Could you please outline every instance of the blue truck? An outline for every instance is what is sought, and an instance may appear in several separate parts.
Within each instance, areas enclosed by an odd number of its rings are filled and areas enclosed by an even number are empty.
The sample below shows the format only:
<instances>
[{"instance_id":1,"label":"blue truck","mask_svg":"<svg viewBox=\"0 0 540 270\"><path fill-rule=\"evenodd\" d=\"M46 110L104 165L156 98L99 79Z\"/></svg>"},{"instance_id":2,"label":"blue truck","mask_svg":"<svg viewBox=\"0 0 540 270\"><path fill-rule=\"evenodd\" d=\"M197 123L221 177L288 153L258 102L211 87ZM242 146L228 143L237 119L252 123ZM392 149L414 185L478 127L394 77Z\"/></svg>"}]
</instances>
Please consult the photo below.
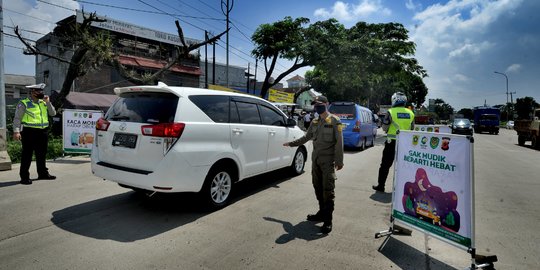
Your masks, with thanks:
<instances>
[{"instance_id":1,"label":"blue truck","mask_svg":"<svg viewBox=\"0 0 540 270\"><path fill-rule=\"evenodd\" d=\"M499 134L500 116L500 111L498 108L486 106L479 106L474 108L473 112L474 116L474 133L488 132L491 134Z\"/></svg>"}]
</instances>

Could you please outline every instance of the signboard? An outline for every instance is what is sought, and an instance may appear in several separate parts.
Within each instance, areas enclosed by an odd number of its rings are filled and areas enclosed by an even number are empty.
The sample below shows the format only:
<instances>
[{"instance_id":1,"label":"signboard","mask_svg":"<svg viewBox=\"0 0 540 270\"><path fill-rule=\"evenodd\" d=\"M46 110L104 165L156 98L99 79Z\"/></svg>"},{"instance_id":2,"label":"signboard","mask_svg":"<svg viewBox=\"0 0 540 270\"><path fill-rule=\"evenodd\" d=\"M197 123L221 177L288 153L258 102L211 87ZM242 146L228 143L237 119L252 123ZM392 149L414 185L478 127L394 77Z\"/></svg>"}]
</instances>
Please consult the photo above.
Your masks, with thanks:
<instances>
[{"instance_id":1,"label":"signboard","mask_svg":"<svg viewBox=\"0 0 540 270\"><path fill-rule=\"evenodd\" d=\"M450 134L452 133L451 128L445 125L416 125L416 123L414 126L414 130L417 131L425 132L442 133Z\"/></svg>"},{"instance_id":2,"label":"signboard","mask_svg":"<svg viewBox=\"0 0 540 270\"><path fill-rule=\"evenodd\" d=\"M160 42L162 42L179 46L182 46L180 39L178 34L171 34L147 28L124 22L107 17L101 16L97 16L101 19L105 19L105 22L92 22L91 26L112 31L117 32L148 39ZM83 23L83 14L81 10L76 10L76 19L77 23ZM195 44L201 42L194 39L185 38L187 44ZM89 16L89 14L85 12L85 16Z\"/></svg>"},{"instance_id":3,"label":"signboard","mask_svg":"<svg viewBox=\"0 0 540 270\"><path fill-rule=\"evenodd\" d=\"M294 93L286 93L288 92L279 91L274 89L270 89L269 92L268 101L272 102L281 103L293 103L294 101Z\"/></svg>"},{"instance_id":4,"label":"signboard","mask_svg":"<svg viewBox=\"0 0 540 270\"><path fill-rule=\"evenodd\" d=\"M439 134L431 132L401 131L397 137L397 150L395 166L394 187L392 213L395 222L400 222L462 248L466 249L471 248L474 242L473 187L472 144L466 136L446 134Z\"/></svg>"},{"instance_id":5,"label":"signboard","mask_svg":"<svg viewBox=\"0 0 540 270\"><path fill-rule=\"evenodd\" d=\"M91 151L96 133L95 128L97 120L102 117L103 111L75 110L67 109L63 111L63 144L64 152L69 153L91 153Z\"/></svg>"}]
</instances>

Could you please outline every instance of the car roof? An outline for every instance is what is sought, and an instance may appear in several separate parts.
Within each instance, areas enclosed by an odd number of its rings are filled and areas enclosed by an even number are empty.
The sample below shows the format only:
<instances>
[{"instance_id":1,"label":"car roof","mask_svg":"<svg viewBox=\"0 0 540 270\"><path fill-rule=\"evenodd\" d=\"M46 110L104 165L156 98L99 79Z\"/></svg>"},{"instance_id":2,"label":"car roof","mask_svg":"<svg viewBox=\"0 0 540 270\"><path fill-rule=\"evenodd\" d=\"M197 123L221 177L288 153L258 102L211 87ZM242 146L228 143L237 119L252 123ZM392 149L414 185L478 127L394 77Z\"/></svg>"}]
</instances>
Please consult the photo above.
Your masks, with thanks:
<instances>
[{"instance_id":1,"label":"car roof","mask_svg":"<svg viewBox=\"0 0 540 270\"><path fill-rule=\"evenodd\" d=\"M329 105L340 106L347 106L354 105L362 110L367 110L371 112L371 110L367 108L350 101L336 101L338 102L333 102Z\"/></svg>"},{"instance_id":2,"label":"car roof","mask_svg":"<svg viewBox=\"0 0 540 270\"><path fill-rule=\"evenodd\" d=\"M158 85L146 85L136 86L120 87L114 88L115 95L118 95L129 92L151 92L172 93L178 96L188 96L196 94L199 95L220 95L229 96L248 97L263 101L270 103L268 101L256 96L240 93L200 88L191 87L175 86L169 86L159 81Z\"/></svg>"}]
</instances>

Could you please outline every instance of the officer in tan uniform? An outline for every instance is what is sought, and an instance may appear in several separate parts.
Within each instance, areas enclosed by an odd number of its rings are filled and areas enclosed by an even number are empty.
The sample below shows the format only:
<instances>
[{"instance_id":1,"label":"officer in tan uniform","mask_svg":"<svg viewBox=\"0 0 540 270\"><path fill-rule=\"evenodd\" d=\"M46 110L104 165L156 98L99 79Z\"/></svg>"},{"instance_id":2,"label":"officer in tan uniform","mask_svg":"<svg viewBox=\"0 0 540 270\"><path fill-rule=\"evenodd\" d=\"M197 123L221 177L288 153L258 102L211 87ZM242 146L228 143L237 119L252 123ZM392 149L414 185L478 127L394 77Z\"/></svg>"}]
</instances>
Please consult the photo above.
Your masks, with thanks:
<instances>
[{"instance_id":1,"label":"officer in tan uniform","mask_svg":"<svg viewBox=\"0 0 540 270\"><path fill-rule=\"evenodd\" d=\"M342 126L339 117L331 114L327 111L328 101L326 97L318 95L312 103L316 112L319 114L319 117L313 120L304 136L294 141L282 144L285 146L299 146L313 139L312 164L312 182L315 190L315 194L319 204L319 210L316 214L307 216L307 221L324 222L321 228L321 233L328 234L332 229L332 217L334 206L335 193L334 192L336 176L335 171L343 168L343 143Z\"/></svg>"}]
</instances>

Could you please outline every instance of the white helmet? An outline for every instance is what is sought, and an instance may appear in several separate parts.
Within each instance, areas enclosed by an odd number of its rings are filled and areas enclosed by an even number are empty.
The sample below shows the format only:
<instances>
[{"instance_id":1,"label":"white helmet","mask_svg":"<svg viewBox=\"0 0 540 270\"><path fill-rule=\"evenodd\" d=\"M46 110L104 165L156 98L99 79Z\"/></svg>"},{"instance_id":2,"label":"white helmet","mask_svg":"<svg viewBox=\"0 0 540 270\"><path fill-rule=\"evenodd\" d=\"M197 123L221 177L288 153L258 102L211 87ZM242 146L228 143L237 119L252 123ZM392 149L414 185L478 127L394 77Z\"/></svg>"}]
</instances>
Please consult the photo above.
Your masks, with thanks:
<instances>
[{"instance_id":1,"label":"white helmet","mask_svg":"<svg viewBox=\"0 0 540 270\"><path fill-rule=\"evenodd\" d=\"M401 92L397 92L393 94L391 98L392 104L392 106L405 105L407 101L407 99L406 95Z\"/></svg>"}]
</instances>

